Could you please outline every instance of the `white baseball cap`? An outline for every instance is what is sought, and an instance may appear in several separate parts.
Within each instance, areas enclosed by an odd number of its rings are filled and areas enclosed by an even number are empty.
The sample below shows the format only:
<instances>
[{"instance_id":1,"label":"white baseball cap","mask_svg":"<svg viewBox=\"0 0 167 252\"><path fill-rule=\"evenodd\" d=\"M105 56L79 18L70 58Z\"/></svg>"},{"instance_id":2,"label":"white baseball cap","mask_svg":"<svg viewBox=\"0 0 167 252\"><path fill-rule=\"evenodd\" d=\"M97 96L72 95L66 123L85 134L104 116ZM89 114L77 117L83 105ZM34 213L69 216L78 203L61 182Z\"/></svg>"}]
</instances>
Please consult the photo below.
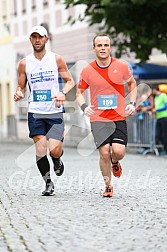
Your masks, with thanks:
<instances>
[{"instance_id":1,"label":"white baseball cap","mask_svg":"<svg viewBox=\"0 0 167 252\"><path fill-rule=\"evenodd\" d=\"M33 33L37 33L42 36L48 36L47 30L42 26L34 26L31 30L29 35L30 37Z\"/></svg>"}]
</instances>

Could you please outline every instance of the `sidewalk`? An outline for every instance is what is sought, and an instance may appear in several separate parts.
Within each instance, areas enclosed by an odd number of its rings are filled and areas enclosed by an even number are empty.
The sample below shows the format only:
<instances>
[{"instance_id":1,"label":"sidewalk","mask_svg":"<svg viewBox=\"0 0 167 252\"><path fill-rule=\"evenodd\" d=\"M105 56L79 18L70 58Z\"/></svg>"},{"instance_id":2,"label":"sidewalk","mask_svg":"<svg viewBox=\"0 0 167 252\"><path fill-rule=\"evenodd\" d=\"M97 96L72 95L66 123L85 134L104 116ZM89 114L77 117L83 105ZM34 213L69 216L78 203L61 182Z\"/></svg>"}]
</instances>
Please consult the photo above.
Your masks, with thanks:
<instances>
[{"instance_id":1,"label":"sidewalk","mask_svg":"<svg viewBox=\"0 0 167 252\"><path fill-rule=\"evenodd\" d=\"M156 252L167 252L167 242L166 240L167 232L167 166L166 157L158 157L154 155L143 156L129 154L122 160L123 174L121 178L113 178L114 194L112 198L102 198L101 193L104 188L104 184L99 170L98 159L98 152L78 148L65 148L63 159L65 166L65 172L63 176L58 178L52 171L52 175L56 190L56 195L53 197L42 197L41 195L44 185L35 164L34 150L34 146L29 143L6 143L0 144L0 163L1 171L0 182L1 186L0 195L0 252L45 252L131 252L147 252L151 251Z\"/></svg>"}]
</instances>

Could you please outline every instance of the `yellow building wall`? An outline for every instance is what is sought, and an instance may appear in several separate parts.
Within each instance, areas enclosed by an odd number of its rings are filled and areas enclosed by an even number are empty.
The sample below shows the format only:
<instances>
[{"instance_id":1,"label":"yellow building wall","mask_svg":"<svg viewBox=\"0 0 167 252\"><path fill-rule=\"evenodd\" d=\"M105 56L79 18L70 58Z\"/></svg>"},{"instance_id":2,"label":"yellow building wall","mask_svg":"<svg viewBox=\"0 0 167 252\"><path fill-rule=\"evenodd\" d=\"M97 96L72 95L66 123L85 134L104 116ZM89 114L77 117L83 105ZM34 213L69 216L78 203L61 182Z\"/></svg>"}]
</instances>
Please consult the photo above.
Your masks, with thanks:
<instances>
[{"instance_id":1,"label":"yellow building wall","mask_svg":"<svg viewBox=\"0 0 167 252\"><path fill-rule=\"evenodd\" d=\"M0 0L0 53L1 57L0 64L0 136L4 137L7 135L8 129L8 116L12 115L14 112L13 91L14 92L13 88L15 71L15 54L13 48L13 41L11 21L12 19L12 2L14 1L8 0Z\"/></svg>"}]
</instances>

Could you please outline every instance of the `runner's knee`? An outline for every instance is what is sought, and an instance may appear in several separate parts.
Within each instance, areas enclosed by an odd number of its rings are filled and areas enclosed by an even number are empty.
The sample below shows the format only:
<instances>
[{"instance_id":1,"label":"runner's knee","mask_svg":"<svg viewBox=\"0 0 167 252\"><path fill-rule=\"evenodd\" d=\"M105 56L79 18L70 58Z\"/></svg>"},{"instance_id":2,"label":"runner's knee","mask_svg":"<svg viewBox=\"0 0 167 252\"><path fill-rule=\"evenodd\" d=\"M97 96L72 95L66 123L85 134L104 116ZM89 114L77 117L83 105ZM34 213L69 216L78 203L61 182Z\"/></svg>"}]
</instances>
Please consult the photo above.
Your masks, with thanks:
<instances>
[{"instance_id":1,"label":"runner's knee","mask_svg":"<svg viewBox=\"0 0 167 252\"><path fill-rule=\"evenodd\" d=\"M62 148L58 146L56 147L52 150L50 150L50 155L53 157L57 158L61 156L62 154Z\"/></svg>"}]
</instances>

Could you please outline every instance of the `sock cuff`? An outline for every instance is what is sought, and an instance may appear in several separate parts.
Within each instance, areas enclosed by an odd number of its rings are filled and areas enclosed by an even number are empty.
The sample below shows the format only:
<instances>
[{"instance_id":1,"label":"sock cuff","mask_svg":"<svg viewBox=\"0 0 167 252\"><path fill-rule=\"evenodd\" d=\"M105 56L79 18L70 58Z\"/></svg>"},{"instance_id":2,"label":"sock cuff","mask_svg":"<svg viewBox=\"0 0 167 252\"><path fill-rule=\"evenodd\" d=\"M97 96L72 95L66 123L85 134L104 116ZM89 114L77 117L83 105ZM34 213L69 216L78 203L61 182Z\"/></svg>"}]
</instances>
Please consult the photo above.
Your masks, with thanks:
<instances>
[{"instance_id":1,"label":"sock cuff","mask_svg":"<svg viewBox=\"0 0 167 252\"><path fill-rule=\"evenodd\" d=\"M36 154L36 160L37 162L42 159L47 159L47 155L40 157L42 156L37 156Z\"/></svg>"},{"instance_id":2,"label":"sock cuff","mask_svg":"<svg viewBox=\"0 0 167 252\"><path fill-rule=\"evenodd\" d=\"M63 154L64 152L63 149L61 155L57 158L53 157L51 154L50 152L50 155L53 160L55 159L55 160L59 159Z\"/></svg>"},{"instance_id":3,"label":"sock cuff","mask_svg":"<svg viewBox=\"0 0 167 252\"><path fill-rule=\"evenodd\" d=\"M118 164L118 160L117 162L113 162L111 157L111 160L112 164Z\"/></svg>"}]
</instances>

